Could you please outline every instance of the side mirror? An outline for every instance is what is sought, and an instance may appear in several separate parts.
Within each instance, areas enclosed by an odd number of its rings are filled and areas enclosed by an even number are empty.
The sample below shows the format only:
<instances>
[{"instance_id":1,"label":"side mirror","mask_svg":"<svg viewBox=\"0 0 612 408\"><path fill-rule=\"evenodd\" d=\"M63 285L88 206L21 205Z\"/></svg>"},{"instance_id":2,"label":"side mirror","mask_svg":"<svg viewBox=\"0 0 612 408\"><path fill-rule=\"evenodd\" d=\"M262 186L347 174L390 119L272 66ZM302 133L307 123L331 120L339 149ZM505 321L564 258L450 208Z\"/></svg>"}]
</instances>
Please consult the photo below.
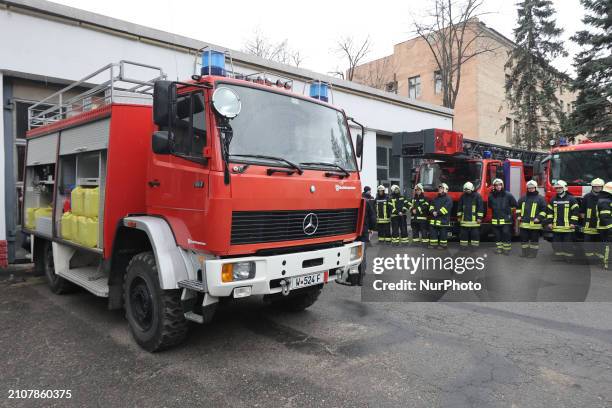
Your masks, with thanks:
<instances>
[{"instance_id":1,"label":"side mirror","mask_svg":"<svg viewBox=\"0 0 612 408\"><path fill-rule=\"evenodd\" d=\"M176 82L159 80L154 83L153 102L153 118L155 124L161 127L166 127L171 126L172 119L175 115L176 109Z\"/></svg>"},{"instance_id":2,"label":"side mirror","mask_svg":"<svg viewBox=\"0 0 612 408\"><path fill-rule=\"evenodd\" d=\"M167 154L171 153L169 131L155 131L152 136L152 149L155 154Z\"/></svg>"},{"instance_id":3,"label":"side mirror","mask_svg":"<svg viewBox=\"0 0 612 408\"><path fill-rule=\"evenodd\" d=\"M363 138L362 134L358 134L357 136L356 145L356 155L357 157L361 157L363 153Z\"/></svg>"},{"instance_id":4,"label":"side mirror","mask_svg":"<svg viewBox=\"0 0 612 408\"><path fill-rule=\"evenodd\" d=\"M538 160L537 159L534 163L533 168L533 174L535 175L539 175L542 171L542 162Z\"/></svg>"}]
</instances>

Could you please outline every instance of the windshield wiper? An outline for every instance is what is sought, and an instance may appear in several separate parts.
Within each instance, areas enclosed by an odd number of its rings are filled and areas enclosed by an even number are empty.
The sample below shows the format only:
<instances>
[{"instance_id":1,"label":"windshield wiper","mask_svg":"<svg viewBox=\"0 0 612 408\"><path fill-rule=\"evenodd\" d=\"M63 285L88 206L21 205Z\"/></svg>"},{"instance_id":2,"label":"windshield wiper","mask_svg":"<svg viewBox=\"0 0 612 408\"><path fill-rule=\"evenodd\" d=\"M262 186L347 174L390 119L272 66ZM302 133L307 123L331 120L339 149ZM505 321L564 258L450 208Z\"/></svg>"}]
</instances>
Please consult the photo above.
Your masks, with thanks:
<instances>
[{"instance_id":1,"label":"windshield wiper","mask_svg":"<svg viewBox=\"0 0 612 408\"><path fill-rule=\"evenodd\" d=\"M303 162L299 164L302 165L319 165L337 168L339 170L347 177L349 177L350 173L340 165L334 163L324 162Z\"/></svg>"},{"instance_id":2,"label":"windshield wiper","mask_svg":"<svg viewBox=\"0 0 612 408\"><path fill-rule=\"evenodd\" d=\"M303 171L302 168L298 165L286 159L279 157L263 155L247 154L231 154L230 157L241 157L262 159L269 160L274 160L286 163L297 171L299 175L303 175Z\"/></svg>"}]
</instances>

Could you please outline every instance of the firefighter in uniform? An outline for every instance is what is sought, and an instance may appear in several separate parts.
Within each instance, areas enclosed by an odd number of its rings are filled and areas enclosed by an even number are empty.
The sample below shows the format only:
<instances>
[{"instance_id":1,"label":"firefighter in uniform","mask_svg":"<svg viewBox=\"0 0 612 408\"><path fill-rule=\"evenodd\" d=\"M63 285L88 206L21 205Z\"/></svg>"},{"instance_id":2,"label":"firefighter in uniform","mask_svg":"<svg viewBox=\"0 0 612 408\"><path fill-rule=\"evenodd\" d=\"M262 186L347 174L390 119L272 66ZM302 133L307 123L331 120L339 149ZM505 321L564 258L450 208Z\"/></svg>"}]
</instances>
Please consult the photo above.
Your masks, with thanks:
<instances>
[{"instance_id":1,"label":"firefighter in uniform","mask_svg":"<svg viewBox=\"0 0 612 408\"><path fill-rule=\"evenodd\" d=\"M542 222L546 220L546 203L543 197L539 195L537 188L537 184L533 179L526 183L527 192L525 196L521 197L518 203L517 214L517 219L519 222L521 246L521 257L536 258L539 247L539 240L542 228Z\"/></svg>"},{"instance_id":2,"label":"firefighter in uniform","mask_svg":"<svg viewBox=\"0 0 612 408\"><path fill-rule=\"evenodd\" d=\"M385 187L383 185L379 185L377 189L377 194L375 200L375 206L376 210L377 222L378 239L379 243L385 243L390 242L390 219L388 209L388 197L385 191Z\"/></svg>"},{"instance_id":3,"label":"firefighter in uniform","mask_svg":"<svg viewBox=\"0 0 612 408\"><path fill-rule=\"evenodd\" d=\"M599 215L597 209L597 203L601 195L601 192L604 186L604 180L597 178L591 181L592 190L584 196L580 208L580 213L579 215L583 222L583 232L585 256L590 263L596 263L602 257L600 241L601 241L597 227L599 219Z\"/></svg>"},{"instance_id":4,"label":"firefighter in uniform","mask_svg":"<svg viewBox=\"0 0 612 408\"><path fill-rule=\"evenodd\" d=\"M463 188L464 192L459 200L457 208L457 216L460 223L460 248L467 249L470 245L475 248L479 246L480 242L480 224L484 215L484 206L482 198L479 193L474 191L474 184L468 181L464 184Z\"/></svg>"},{"instance_id":5,"label":"firefighter in uniform","mask_svg":"<svg viewBox=\"0 0 612 408\"><path fill-rule=\"evenodd\" d=\"M499 254L509 255L511 250L512 226L513 221L512 214L512 210L516 210L517 206L517 201L511 193L504 190L504 183L500 178L493 180L493 190L489 195L488 200L488 204L492 211L492 219L491 221L496 239L496 253Z\"/></svg>"},{"instance_id":6,"label":"firefighter in uniform","mask_svg":"<svg viewBox=\"0 0 612 408\"><path fill-rule=\"evenodd\" d=\"M612 218L611 214L612 208L612 182L607 182L604 186L603 191L599 194L601 195L598 201L597 210L599 215L598 226L598 232L599 232L602 244L602 260L604 269L608 270L610 257L612 236Z\"/></svg>"},{"instance_id":7,"label":"firefighter in uniform","mask_svg":"<svg viewBox=\"0 0 612 408\"><path fill-rule=\"evenodd\" d=\"M407 230L406 215L408 212L408 208L406 200L401 194L399 186L393 185L391 188L391 195L388 201L389 212L391 219L391 243L398 245L403 243L407 244L409 241Z\"/></svg>"},{"instance_id":8,"label":"firefighter in uniform","mask_svg":"<svg viewBox=\"0 0 612 408\"><path fill-rule=\"evenodd\" d=\"M413 243L417 244L421 243L424 245L428 245L429 241L429 226L427 218L429 210L429 202L423 193L423 185L419 183L415 186L413 198L408 202L411 216L411 223Z\"/></svg>"},{"instance_id":9,"label":"firefighter in uniform","mask_svg":"<svg viewBox=\"0 0 612 408\"><path fill-rule=\"evenodd\" d=\"M579 219L579 206L576 198L569 193L567 187L567 183L562 180L560 180L555 183L554 187L557 193L550 201L547 207L548 213L547 217L548 221L548 228L553 230L553 250L554 254L557 259L569 260L574 257L574 232Z\"/></svg>"},{"instance_id":10,"label":"firefighter in uniform","mask_svg":"<svg viewBox=\"0 0 612 408\"><path fill-rule=\"evenodd\" d=\"M447 247L448 231L450 224L450 215L453 204L452 199L447 195L448 191L448 186L446 183L442 183L438 188L438 195L432 201L429 208L431 217L430 220L430 230L429 249L438 246L439 249L443 249Z\"/></svg>"}]
</instances>

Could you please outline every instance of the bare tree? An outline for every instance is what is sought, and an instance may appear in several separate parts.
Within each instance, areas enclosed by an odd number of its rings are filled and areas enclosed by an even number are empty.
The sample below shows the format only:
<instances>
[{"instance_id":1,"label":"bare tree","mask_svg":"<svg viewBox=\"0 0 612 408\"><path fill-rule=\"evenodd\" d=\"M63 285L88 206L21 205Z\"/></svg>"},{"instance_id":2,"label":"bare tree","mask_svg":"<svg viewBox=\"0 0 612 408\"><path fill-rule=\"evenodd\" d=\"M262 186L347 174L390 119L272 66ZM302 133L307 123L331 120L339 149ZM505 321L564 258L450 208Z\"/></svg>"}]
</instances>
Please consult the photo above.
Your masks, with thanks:
<instances>
[{"instance_id":1,"label":"bare tree","mask_svg":"<svg viewBox=\"0 0 612 408\"><path fill-rule=\"evenodd\" d=\"M354 81L367 85L371 87L391 92L397 92L397 88L396 73L398 69L398 65L396 59L391 56L385 57L360 66L356 71L354 77Z\"/></svg>"},{"instance_id":2,"label":"bare tree","mask_svg":"<svg viewBox=\"0 0 612 408\"><path fill-rule=\"evenodd\" d=\"M371 43L368 36L363 42L357 43L353 37L349 36L345 36L338 41L335 52L343 58L345 58L348 65L345 78L351 81L353 80L355 67L365 58L370 51Z\"/></svg>"},{"instance_id":3,"label":"bare tree","mask_svg":"<svg viewBox=\"0 0 612 408\"><path fill-rule=\"evenodd\" d=\"M291 48L288 43L288 39L285 39L277 43L271 41L257 28L250 39L246 41L243 47L243 51L246 53L258 56L262 58L270 60L284 64L291 65L298 67L302 64L304 58L299 51Z\"/></svg>"},{"instance_id":4,"label":"bare tree","mask_svg":"<svg viewBox=\"0 0 612 408\"><path fill-rule=\"evenodd\" d=\"M430 12L428 22L422 23L414 20L415 33L424 40L434 57L440 73L442 82L443 106L454 109L461 82L461 72L463 65L473 58L481 54L494 51L500 46L488 36L482 24L478 22L478 17L487 14L481 11L484 0L465 0L460 3L454 0L433 0L433 8Z\"/></svg>"}]
</instances>

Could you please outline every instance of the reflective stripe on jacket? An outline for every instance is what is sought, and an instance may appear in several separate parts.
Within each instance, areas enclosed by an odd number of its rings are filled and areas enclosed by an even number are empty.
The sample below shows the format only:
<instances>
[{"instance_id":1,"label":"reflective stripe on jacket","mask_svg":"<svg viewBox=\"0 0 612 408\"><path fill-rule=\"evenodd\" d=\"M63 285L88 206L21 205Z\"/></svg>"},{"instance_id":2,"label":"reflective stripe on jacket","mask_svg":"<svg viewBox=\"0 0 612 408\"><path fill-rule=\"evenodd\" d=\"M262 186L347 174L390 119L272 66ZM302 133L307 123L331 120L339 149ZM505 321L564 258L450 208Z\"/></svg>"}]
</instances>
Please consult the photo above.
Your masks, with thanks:
<instances>
[{"instance_id":1,"label":"reflective stripe on jacket","mask_svg":"<svg viewBox=\"0 0 612 408\"><path fill-rule=\"evenodd\" d=\"M466 227L479 227L478 219L482 219L484 216L484 206L482 198L478 192L473 192L471 193L464 193L460 198L457 209L457 214L461 226Z\"/></svg>"},{"instance_id":2,"label":"reflective stripe on jacket","mask_svg":"<svg viewBox=\"0 0 612 408\"><path fill-rule=\"evenodd\" d=\"M537 192L531 194L529 193L522 197L518 202L517 215L522 217L520 224L520 228L531 229L542 229L542 223L546 218L547 215L546 210L546 203L543 197L539 195ZM538 222L534 221L537 217Z\"/></svg>"},{"instance_id":3,"label":"reflective stripe on jacket","mask_svg":"<svg viewBox=\"0 0 612 408\"><path fill-rule=\"evenodd\" d=\"M600 197L598 201L597 206L599 216L599 220L598 229L603 230L612 228L612 218L611 214L612 208L612 195L607 193L603 192Z\"/></svg>"},{"instance_id":4,"label":"reflective stripe on jacket","mask_svg":"<svg viewBox=\"0 0 612 408\"><path fill-rule=\"evenodd\" d=\"M410 209L411 219L415 221L423 221L427 220L427 216L429 212L429 206L430 206L429 202L425 196L421 194L420 196L414 196L408 203L409 211ZM416 214L412 214L412 210L416 210Z\"/></svg>"},{"instance_id":5,"label":"reflective stripe on jacket","mask_svg":"<svg viewBox=\"0 0 612 408\"><path fill-rule=\"evenodd\" d=\"M450 214L452 210L453 203L451 198L446 194L443 195L439 195L433 199L431 204L429 208L431 216L430 224L434 226L450 226ZM437 216L433 216L433 211L437 212Z\"/></svg>"},{"instance_id":6,"label":"reflective stripe on jacket","mask_svg":"<svg viewBox=\"0 0 612 408\"><path fill-rule=\"evenodd\" d=\"M512 210L517 208L517 204L516 200L512 194L504 190L500 192L493 191L488 197L488 205L492 212L492 219L491 221L492 225L499 225L512 224Z\"/></svg>"},{"instance_id":7,"label":"reflective stripe on jacket","mask_svg":"<svg viewBox=\"0 0 612 408\"><path fill-rule=\"evenodd\" d=\"M388 198L386 194L383 196L377 195L375 201L376 214L378 223L388 223L389 221L388 202Z\"/></svg>"},{"instance_id":8,"label":"reflective stripe on jacket","mask_svg":"<svg viewBox=\"0 0 612 408\"><path fill-rule=\"evenodd\" d=\"M583 197L582 203L580 207L580 213L585 215L583 227L583 233L593 235L598 234L597 228L599 221L599 214L597 208L597 204L601 195L590 192Z\"/></svg>"},{"instance_id":9,"label":"reflective stripe on jacket","mask_svg":"<svg viewBox=\"0 0 612 408\"><path fill-rule=\"evenodd\" d=\"M406 201L404 197L400 195L392 195L388 201L389 205L389 212L391 217L399 216L400 212L406 214L408 213L408 209Z\"/></svg>"},{"instance_id":10,"label":"reflective stripe on jacket","mask_svg":"<svg viewBox=\"0 0 612 408\"><path fill-rule=\"evenodd\" d=\"M576 198L572 195L566 192L562 197L558 194L551 199L547 207L548 212L547 216L548 222L552 223L552 228L553 232L571 232L572 230L571 225L576 225L578 222L578 214L579 206Z\"/></svg>"}]
</instances>

